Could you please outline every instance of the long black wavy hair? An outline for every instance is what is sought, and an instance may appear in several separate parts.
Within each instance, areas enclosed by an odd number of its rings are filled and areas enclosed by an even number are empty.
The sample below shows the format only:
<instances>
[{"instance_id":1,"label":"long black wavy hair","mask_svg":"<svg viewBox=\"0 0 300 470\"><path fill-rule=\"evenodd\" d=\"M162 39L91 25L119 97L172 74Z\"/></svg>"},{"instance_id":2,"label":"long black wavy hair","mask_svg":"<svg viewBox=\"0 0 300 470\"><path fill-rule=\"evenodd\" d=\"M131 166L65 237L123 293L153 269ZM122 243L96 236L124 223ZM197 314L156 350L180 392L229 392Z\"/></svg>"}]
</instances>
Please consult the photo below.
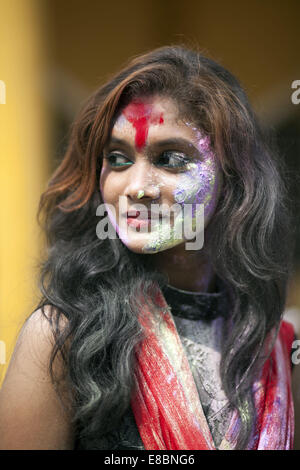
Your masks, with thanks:
<instances>
[{"instance_id":1,"label":"long black wavy hair","mask_svg":"<svg viewBox=\"0 0 300 470\"><path fill-rule=\"evenodd\" d=\"M224 68L198 51L179 45L158 48L131 60L128 65L101 87L86 101L71 127L68 146L63 159L49 181L47 189L41 196L38 217L47 239L47 254L40 264L40 283L41 297L38 307L50 306L50 312L44 313L53 330L55 341L49 365L51 377L59 393L59 381L53 370L55 355L60 354L65 365L65 375L71 391L74 425L80 438L92 441L117 426L121 417L129 406L134 384L134 350L144 335L138 320L137 293L142 290L149 306L153 305L153 291L167 282L164 276L151 268L148 255L134 254L118 239L99 240L96 234L97 217L96 208L103 202L99 187L103 148L108 138L118 113L132 98L156 94L173 98L178 105L181 114L209 136L223 173L222 193L213 218L210 237L205 242L215 272L227 286L231 301L230 313L224 323L222 354L220 369L223 388L232 406L239 410L240 428L236 448L246 448L255 426L255 410L252 393L252 384L266 356L263 346L269 333L278 329L285 305L286 288L291 266L292 243L289 207L283 167L275 147L258 121L241 86L235 77Z\"/></svg>"}]
</instances>

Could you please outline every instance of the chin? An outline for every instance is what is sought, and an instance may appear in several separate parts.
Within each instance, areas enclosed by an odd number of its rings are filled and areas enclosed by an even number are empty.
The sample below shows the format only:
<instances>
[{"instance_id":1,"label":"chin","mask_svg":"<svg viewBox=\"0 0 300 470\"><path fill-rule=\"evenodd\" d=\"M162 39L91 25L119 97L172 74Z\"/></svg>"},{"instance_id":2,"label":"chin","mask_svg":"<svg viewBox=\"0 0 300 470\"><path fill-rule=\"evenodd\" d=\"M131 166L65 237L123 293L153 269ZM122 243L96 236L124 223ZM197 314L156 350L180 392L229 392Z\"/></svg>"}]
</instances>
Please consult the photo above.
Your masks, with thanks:
<instances>
[{"instance_id":1,"label":"chin","mask_svg":"<svg viewBox=\"0 0 300 470\"><path fill-rule=\"evenodd\" d=\"M138 254L144 254L143 248L147 243L147 239L144 237L140 235L141 236L129 237L123 237L119 235L119 236L123 244L131 251Z\"/></svg>"},{"instance_id":2,"label":"chin","mask_svg":"<svg viewBox=\"0 0 300 470\"><path fill-rule=\"evenodd\" d=\"M127 247L131 251L138 254L150 254L148 255L159 253L168 250L170 250L186 242L182 239L178 240L174 240L166 239L167 240L148 238L144 238L139 240L135 239L136 240L121 240Z\"/></svg>"}]
</instances>

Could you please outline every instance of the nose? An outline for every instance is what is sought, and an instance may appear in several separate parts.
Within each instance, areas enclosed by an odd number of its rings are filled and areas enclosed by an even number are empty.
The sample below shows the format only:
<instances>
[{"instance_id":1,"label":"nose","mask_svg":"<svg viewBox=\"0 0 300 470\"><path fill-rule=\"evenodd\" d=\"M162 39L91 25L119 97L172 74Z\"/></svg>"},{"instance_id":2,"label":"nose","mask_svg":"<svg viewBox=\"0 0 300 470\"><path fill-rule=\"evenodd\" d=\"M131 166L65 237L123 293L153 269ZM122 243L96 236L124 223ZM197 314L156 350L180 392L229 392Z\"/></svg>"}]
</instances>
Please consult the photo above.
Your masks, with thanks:
<instances>
[{"instance_id":1,"label":"nose","mask_svg":"<svg viewBox=\"0 0 300 470\"><path fill-rule=\"evenodd\" d=\"M125 196L127 196L131 201L136 202L147 199L152 200L157 200L160 196L160 191L157 179L154 174L152 166L150 162L143 160L134 164L130 170L129 181L125 191Z\"/></svg>"}]
</instances>

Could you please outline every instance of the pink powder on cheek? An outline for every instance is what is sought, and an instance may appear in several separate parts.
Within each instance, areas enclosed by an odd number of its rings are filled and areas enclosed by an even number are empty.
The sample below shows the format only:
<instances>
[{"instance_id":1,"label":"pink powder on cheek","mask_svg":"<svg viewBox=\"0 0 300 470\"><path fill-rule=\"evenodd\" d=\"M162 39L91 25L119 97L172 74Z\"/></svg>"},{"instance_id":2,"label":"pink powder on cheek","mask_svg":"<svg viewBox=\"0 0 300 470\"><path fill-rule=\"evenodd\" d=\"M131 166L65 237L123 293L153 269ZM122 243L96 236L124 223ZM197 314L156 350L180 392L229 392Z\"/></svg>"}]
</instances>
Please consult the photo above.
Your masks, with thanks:
<instances>
[{"instance_id":1,"label":"pink powder on cheek","mask_svg":"<svg viewBox=\"0 0 300 470\"><path fill-rule=\"evenodd\" d=\"M200 151L205 154L206 153L210 152L211 149L210 146L211 145L209 136L205 136L200 139L199 138L198 144Z\"/></svg>"},{"instance_id":2,"label":"pink powder on cheek","mask_svg":"<svg viewBox=\"0 0 300 470\"><path fill-rule=\"evenodd\" d=\"M145 104L141 102L131 102L125 109L122 113L126 118L133 126L136 130L135 143L136 147L138 150L142 149L145 145L148 134L150 124L162 124L164 121L162 112L155 112L153 109L153 105L149 104Z\"/></svg>"}]
</instances>

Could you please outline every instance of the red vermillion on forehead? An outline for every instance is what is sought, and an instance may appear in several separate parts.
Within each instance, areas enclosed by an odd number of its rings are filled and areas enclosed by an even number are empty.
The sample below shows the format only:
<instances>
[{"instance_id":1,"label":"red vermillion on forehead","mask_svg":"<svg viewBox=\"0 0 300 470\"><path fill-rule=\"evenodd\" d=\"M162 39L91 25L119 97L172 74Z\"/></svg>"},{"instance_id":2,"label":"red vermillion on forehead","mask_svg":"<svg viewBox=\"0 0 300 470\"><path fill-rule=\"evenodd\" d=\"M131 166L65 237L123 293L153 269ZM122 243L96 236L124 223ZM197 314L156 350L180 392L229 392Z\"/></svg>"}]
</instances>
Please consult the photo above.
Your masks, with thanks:
<instances>
[{"instance_id":1,"label":"red vermillion on forehead","mask_svg":"<svg viewBox=\"0 0 300 470\"><path fill-rule=\"evenodd\" d=\"M142 149L145 145L147 137L150 124L162 124L164 121L162 112L158 112L153 109L154 108L152 104L145 104L141 102L132 102L125 108L122 114L126 117L127 120L132 123L133 127L136 129L135 142L136 147L138 150Z\"/></svg>"}]
</instances>

